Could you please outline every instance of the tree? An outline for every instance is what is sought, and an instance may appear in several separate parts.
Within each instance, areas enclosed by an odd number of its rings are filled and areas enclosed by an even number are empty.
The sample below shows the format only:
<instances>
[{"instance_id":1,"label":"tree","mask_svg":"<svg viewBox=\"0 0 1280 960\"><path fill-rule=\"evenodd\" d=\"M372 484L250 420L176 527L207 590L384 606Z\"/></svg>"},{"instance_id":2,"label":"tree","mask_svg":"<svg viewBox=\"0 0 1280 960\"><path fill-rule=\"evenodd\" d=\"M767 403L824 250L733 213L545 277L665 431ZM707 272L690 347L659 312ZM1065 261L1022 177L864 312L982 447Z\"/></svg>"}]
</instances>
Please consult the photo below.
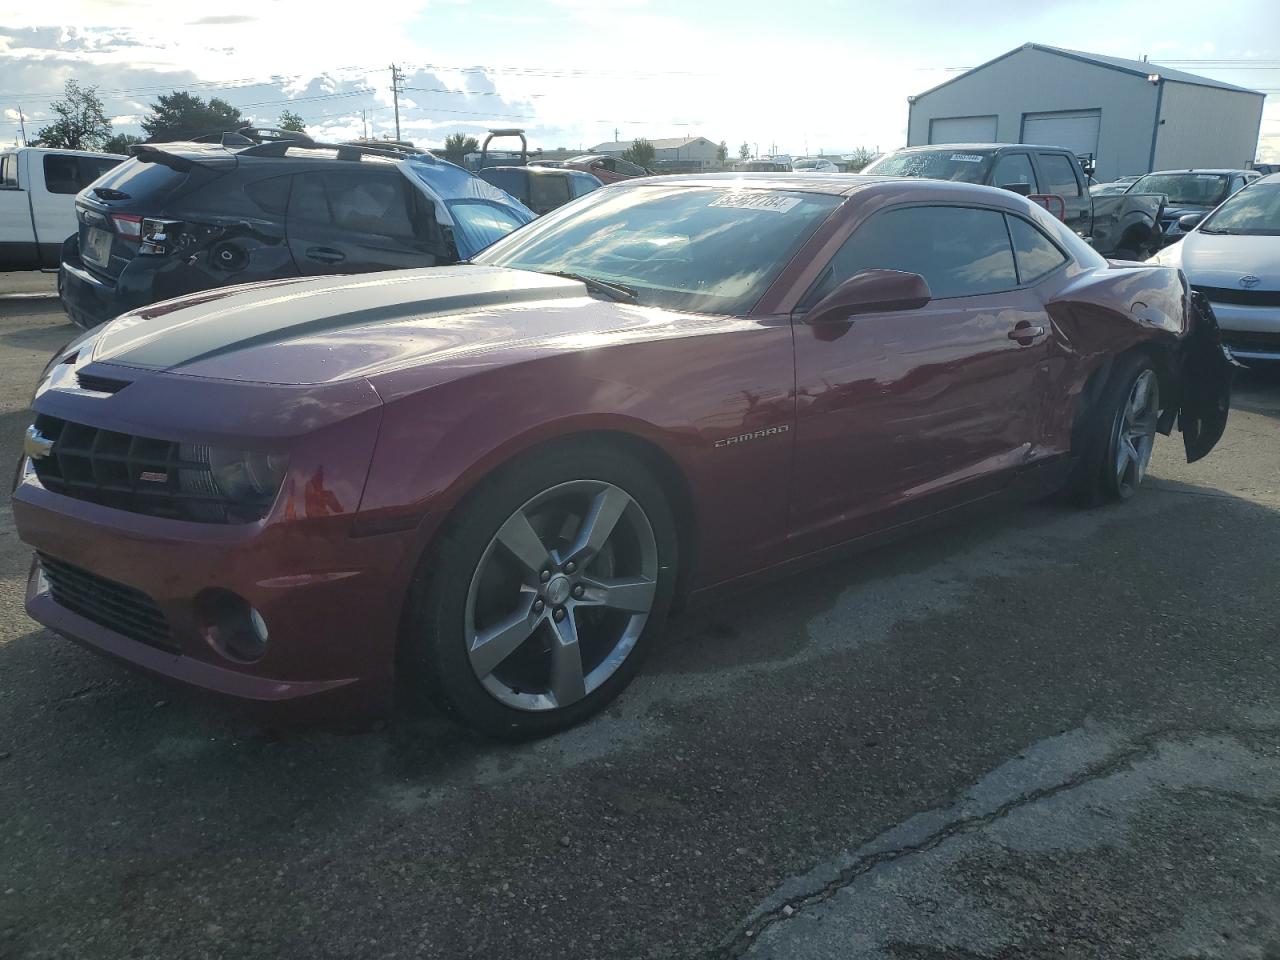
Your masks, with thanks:
<instances>
[{"instance_id":1,"label":"tree","mask_svg":"<svg viewBox=\"0 0 1280 960\"><path fill-rule=\"evenodd\" d=\"M639 138L634 140L631 146L621 154L621 158L646 168L651 168L656 158L656 152L651 142L643 138Z\"/></svg>"},{"instance_id":2,"label":"tree","mask_svg":"<svg viewBox=\"0 0 1280 960\"><path fill-rule=\"evenodd\" d=\"M65 81L64 99L51 103L51 110L59 118L40 130L37 136L42 145L55 148L78 150L93 150L101 148L111 136L111 122L105 115L102 102L97 94L97 86L81 87L75 79Z\"/></svg>"},{"instance_id":3,"label":"tree","mask_svg":"<svg viewBox=\"0 0 1280 960\"><path fill-rule=\"evenodd\" d=\"M157 102L151 106L151 115L140 123L150 142L189 140L197 136L237 130L246 124L238 109L218 98L211 98L207 103L200 98L184 91L176 91L167 95L160 95Z\"/></svg>"},{"instance_id":4,"label":"tree","mask_svg":"<svg viewBox=\"0 0 1280 960\"><path fill-rule=\"evenodd\" d=\"M445 158L451 162L462 165L466 154L476 152L479 148L479 142L475 137L459 132L446 137L444 145Z\"/></svg>"},{"instance_id":5,"label":"tree","mask_svg":"<svg viewBox=\"0 0 1280 960\"><path fill-rule=\"evenodd\" d=\"M102 149L105 153L129 154L131 145L143 142L141 137L125 133L119 133L111 137L104 145Z\"/></svg>"},{"instance_id":6,"label":"tree","mask_svg":"<svg viewBox=\"0 0 1280 960\"><path fill-rule=\"evenodd\" d=\"M722 140L718 145L716 154L718 162L723 165L728 160L728 148L726 142Z\"/></svg>"},{"instance_id":7,"label":"tree","mask_svg":"<svg viewBox=\"0 0 1280 960\"><path fill-rule=\"evenodd\" d=\"M738 155L741 160L748 160L751 156L751 152L750 143L744 142L739 146Z\"/></svg>"},{"instance_id":8,"label":"tree","mask_svg":"<svg viewBox=\"0 0 1280 960\"><path fill-rule=\"evenodd\" d=\"M869 164L876 156L876 152L864 147L859 147L850 154L847 161L848 167L848 172L855 173L860 171Z\"/></svg>"},{"instance_id":9,"label":"tree","mask_svg":"<svg viewBox=\"0 0 1280 960\"><path fill-rule=\"evenodd\" d=\"M297 132L305 132L305 128L303 120L301 116L286 109L280 115L278 123L281 130Z\"/></svg>"}]
</instances>

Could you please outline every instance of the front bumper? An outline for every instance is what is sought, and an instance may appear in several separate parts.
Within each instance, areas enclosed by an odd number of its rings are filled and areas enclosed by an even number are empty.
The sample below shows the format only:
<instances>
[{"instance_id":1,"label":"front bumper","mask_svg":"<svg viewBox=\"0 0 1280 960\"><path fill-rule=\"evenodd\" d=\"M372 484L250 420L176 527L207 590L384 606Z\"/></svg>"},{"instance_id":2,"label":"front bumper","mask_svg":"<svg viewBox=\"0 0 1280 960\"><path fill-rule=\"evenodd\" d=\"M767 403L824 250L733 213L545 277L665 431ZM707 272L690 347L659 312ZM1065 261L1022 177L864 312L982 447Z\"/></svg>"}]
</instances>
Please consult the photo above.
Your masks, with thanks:
<instances>
[{"instance_id":1,"label":"front bumper","mask_svg":"<svg viewBox=\"0 0 1280 960\"><path fill-rule=\"evenodd\" d=\"M129 636L127 609L112 622L119 601L102 600L88 616L55 600L38 558L33 564L25 598L28 615L61 635L136 668L233 700L270 719L293 722L357 718L385 712L392 702L394 653L400 610L413 569L412 532L353 538L351 517L235 525L190 523L130 513L50 493L29 473L20 480L12 501L19 536L42 555L150 598L168 626L169 636L163 645ZM206 638L196 599L212 588L231 591L260 612L270 634L265 654L255 663L240 663L219 652Z\"/></svg>"},{"instance_id":2,"label":"front bumper","mask_svg":"<svg viewBox=\"0 0 1280 960\"><path fill-rule=\"evenodd\" d=\"M1269 361L1280 362L1280 306L1251 306L1213 302L1213 308L1219 322L1224 343L1235 358L1244 361Z\"/></svg>"}]
</instances>

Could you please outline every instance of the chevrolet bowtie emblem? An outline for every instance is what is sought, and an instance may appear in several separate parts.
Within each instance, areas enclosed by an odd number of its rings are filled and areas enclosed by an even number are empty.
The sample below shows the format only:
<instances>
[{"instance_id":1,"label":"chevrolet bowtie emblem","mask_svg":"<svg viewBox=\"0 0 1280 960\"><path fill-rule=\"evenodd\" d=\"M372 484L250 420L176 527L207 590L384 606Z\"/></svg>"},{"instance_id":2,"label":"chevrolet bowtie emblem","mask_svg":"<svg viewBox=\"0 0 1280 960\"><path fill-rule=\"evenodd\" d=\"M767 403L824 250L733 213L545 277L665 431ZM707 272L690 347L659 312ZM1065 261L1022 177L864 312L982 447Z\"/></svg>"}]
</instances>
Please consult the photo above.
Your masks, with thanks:
<instances>
[{"instance_id":1,"label":"chevrolet bowtie emblem","mask_svg":"<svg viewBox=\"0 0 1280 960\"><path fill-rule=\"evenodd\" d=\"M24 453L33 460L38 460L50 456L55 442L43 435L35 425L31 425L26 429L23 446Z\"/></svg>"}]
</instances>

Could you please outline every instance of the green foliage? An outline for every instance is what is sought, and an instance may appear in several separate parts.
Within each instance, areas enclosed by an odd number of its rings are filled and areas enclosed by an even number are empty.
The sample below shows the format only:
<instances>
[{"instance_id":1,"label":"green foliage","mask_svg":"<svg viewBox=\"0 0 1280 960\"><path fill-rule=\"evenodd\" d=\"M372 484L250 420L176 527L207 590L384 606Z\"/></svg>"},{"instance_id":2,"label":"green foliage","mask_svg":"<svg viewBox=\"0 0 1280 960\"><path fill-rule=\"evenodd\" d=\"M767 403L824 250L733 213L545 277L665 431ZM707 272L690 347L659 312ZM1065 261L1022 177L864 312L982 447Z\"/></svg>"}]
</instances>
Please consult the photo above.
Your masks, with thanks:
<instances>
[{"instance_id":1,"label":"green foliage","mask_svg":"<svg viewBox=\"0 0 1280 960\"><path fill-rule=\"evenodd\" d=\"M744 142L740 144L738 151L739 159L744 160L750 159L751 155L750 143Z\"/></svg>"},{"instance_id":2,"label":"green foliage","mask_svg":"<svg viewBox=\"0 0 1280 960\"><path fill-rule=\"evenodd\" d=\"M247 121L235 107L216 97L206 102L199 97L183 91L175 91L171 94L159 96L156 103L151 106L151 115L141 122L149 142L163 142L187 140L203 135L234 131L246 125Z\"/></svg>"},{"instance_id":3,"label":"green foliage","mask_svg":"<svg viewBox=\"0 0 1280 960\"><path fill-rule=\"evenodd\" d=\"M64 89L64 98L51 104L52 111L58 118L38 132L38 141L44 146L63 149L84 150L98 150L111 138L111 121L106 117L101 99L97 96L97 86L81 87L76 80L67 80Z\"/></svg>"},{"instance_id":4,"label":"green foliage","mask_svg":"<svg viewBox=\"0 0 1280 960\"><path fill-rule=\"evenodd\" d=\"M632 146L622 153L622 158L645 168L651 168L656 158L656 152L651 142L644 138L640 138L633 141Z\"/></svg>"},{"instance_id":5,"label":"green foliage","mask_svg":"<svg viewBox=\"0 0 1280 960\"><path fill-rule=\"evenodd\" d=\"M447 136L444 143L444 155L446 160L461 165L466 154L479 151L479 141L473 136L467 135L459 132Z\"/></svg>"},{"instance_id":6,"label":"green foliage","mask_svg":"<svg viewBox=\"0 0 1280 960\"><path fill-rule=\"evenodd\" d=\"M130 151L129 148L134 144L143 142L141 137L125 133L114 134L102 147L103 152L129 155Z\"/></svg>"},{"instance_id":7,"label":"green foliage","mask_svg":"<svg viewBox=\"0 0 1280 960\"><path fill-rule=\"evenodd\" d=\"M301 116L286 109L280 114L278 125L281 130L297 132L305 132L305 126Z\"/></svg>"},{"instance_id":8,"label":"green foliage","mask_svg":"<svg viewBox=\"0 0 1280 960\"><path fill-rule=\"evenodd\" d=\"M721 140L717 148L717 159L721 164L725 163L728 158L728 148L726 142Z\"/></svg>"},{"instance_id":9,"label":"green foliage","mask_svg":"<svg viewBox=\"0 0 1280 960\"><path fill-rule=\"evenodd\" d=\"M865 147L859 147L849 155L848 164L848 172L855 173L861 170L869 164L875 158L876 153L870 149Z\"/></svg>"}]
</instances>

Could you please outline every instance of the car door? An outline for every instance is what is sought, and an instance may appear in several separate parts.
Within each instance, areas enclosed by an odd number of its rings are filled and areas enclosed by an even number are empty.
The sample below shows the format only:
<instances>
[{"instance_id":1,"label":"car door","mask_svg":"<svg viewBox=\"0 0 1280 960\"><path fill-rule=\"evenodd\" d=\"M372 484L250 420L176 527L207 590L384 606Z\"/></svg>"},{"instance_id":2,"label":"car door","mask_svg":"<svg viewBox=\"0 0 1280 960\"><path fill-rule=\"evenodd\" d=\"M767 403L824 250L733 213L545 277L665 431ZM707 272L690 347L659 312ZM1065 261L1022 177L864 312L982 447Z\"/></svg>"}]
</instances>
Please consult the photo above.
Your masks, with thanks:
<instances>
[{"instance_id":1,"label":"car door","mask_svg":"<svg viewBox=\"0 0 1280 960\"><path fill-rule=\"evenodd\" d=\"M1041 192L1062 197L1065 207L1064 221L1071 230L1081 236L1087 236L1091 231L1091 200L1083 185L1078 161L1063 153L1037 152L1035 156ZM1056 216L1057 210L1051 210Z\"/></svg>"},{"instance_id":2,"label":"car door","mask_svg":"<svg viewBox=\"0 0 1280 960\"><path fill-rule=\"evenodd\" d=\"M1040 193L1041 191L1035 177L1035 173L1028 154L1023 152L999 154L993 169L990 182L994 186L1004 189L1010 189L1025 195ZM1020 186L1025 186L1026 190L1016 189Z\"/></svg>"},{"instance_id":3,"label":"car door","mask_svg":"<svg viewBox=\"0 0 1280 960\"><path fill-rule=\"evenodd\" d=\"M394 166L362 162L361 166L295 174L290 193L286 224L290 252L299 271L305 275L364 272L430 266L447 260L442 233L426 200Z\"/></svg>"},{"instance_id":4,"label":"car door","mask_svg":"<svg viewBox=\"0 0 1280 960\"><path fill-rule=\"evenodd\" d=\"M529 182L530 207L536 214L542 215L566 203L570 200L569 179L564 172L556 170L543 172L529 172Z\"/></svg>"},{"instance_id":5,"label":"car door","mask_svg":"<svg viewBox=\"0 0 1280 960\"><path fill-rule=\"evenodd\" d=\"M1008 229L1001 211L967 206L915 205L887 209L864 221L844 243L801 304L808 308L842 281L866 269L885 268L921 274L928 281L934 298L920 310L863 314L845 323L807 326L801 312L796 317L797 432L790 528L805 549L814 549L914 519L999 491L1028 460L1044 391L1049 324L1039 297L1019 285Z\"/></svg>"}]
</instances>

